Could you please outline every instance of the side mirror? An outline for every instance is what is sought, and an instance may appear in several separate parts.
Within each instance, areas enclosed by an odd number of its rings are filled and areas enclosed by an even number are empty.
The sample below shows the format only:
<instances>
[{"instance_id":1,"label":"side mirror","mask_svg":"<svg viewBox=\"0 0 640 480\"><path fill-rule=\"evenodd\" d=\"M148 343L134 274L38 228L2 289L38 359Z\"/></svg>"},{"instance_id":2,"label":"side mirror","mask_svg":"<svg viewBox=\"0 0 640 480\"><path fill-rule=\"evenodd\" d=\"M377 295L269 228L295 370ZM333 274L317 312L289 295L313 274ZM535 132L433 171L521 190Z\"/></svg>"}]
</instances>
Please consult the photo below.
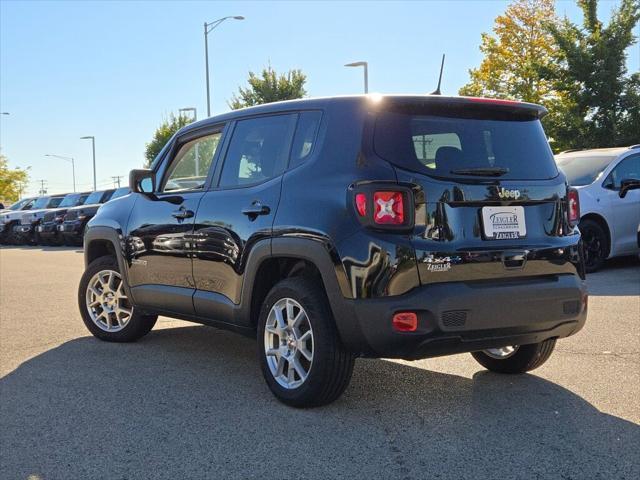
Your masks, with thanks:
<instances>
[{"instance_id":1,"label":"side mirror","mask_svg":"<svg viewBox=\"0 0 640 480\"><path fill-rule=\"evenodd\" d=\"M640 189L640 179L623 179L621 183L619 194L620 198L624 198L629 190Z\"/></svg>"},{"instance_id":2,"label":"side mirror","mask_svg":"<svg viewBox=\"0 0 640 480\"><path fill-rule=\"evenodd\" d=\"M135 169L130 171L129 178L129 186L132 192L137 193L153 193L155 190L155 176L153 171L148 169Z\"/></svg>"}]
</instances>

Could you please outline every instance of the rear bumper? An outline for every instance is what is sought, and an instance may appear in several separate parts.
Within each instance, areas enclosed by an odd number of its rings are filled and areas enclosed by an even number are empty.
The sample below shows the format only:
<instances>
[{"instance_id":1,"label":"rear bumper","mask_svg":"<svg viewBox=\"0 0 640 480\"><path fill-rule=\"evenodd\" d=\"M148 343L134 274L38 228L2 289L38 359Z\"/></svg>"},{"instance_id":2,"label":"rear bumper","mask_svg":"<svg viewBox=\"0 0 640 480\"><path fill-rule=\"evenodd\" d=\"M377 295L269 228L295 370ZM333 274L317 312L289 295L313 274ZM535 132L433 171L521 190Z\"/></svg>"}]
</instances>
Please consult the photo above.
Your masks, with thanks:
<instances>
[{"instance_id":1,"label":"rear bumper","mask_svg":"<svg viewBox=\"0 0 640 480\"><path fill-rule=\"evenodd\" d=\"M540 342L550 338L560 338L574 334L583 327L587 314L587 295L585 283L576 275L560 275L507 281L455 282L422 286L400 296L348 301L352 316L337 315L338 326L344 342L349 348L364 356L415 359L480 350L509 345L520 345ZM418 328L416 332L400 333L393 330L391 320L396 312L415 311L418 316ZM340 326L344 322L351 324Z\"/></svg>"}]
</instances>

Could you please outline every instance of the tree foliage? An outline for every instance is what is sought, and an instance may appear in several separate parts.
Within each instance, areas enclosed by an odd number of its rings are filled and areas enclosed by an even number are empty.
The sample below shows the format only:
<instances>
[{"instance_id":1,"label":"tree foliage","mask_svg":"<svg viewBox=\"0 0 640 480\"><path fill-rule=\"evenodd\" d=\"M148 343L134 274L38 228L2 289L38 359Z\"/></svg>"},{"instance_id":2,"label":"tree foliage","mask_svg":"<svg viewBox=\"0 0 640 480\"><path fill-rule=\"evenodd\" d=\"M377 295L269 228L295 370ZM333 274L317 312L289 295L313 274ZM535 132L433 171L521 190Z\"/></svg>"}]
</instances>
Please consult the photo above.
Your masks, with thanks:
<instances>
[{"instance_id":1,"label":"tree foliage","mask_svg":"<svg viewBox=\"0 0 640 480\"><path fill-rule=\"evenodd\" d=\"M156 130L151 141L145 145L145 167L149 167L155 158L165 145L178 130L188 124L193 120L189 117L181 114L176 116L172 113L161 124Z\"/></svg>"},{"instance_id":2,"label":"tree foliage","mask_svg":"<svg viewBox=\"0 0 640 480\"><path fill-rule=\"evenodd\" d=\"M9 168L7 159L4 155L0 154L0 199L10 203L17 201L19 198L21 188L28 180L28 171L21 169L13 169Z\"/></svg>"},{"instance_id":3,"label":"tree foliage","mask_svg":"<svg viewBox=\"0 0 640 480\"><path fill-rule=\"evenodd\" d=\"M598 0L577 0L583 12L583 26L577 26L565 18L562 22L547 24L548 30L558 46L560 57L560 68L544 71L545 77L554 82L554 88L567 97L568 107L564 114L567 118L565 127L557 132L559 143L574 148L588 148L627 145L640 142L640 72L627 76L626 50L637 41L632 32L640 18L640 2L636 0L622 0L619 7L613 11L609 24L605 26L597 17Z\"/></svg>"},{"instance_id":4,"label":"tree foliage","mask_svg":"<svg viewBox=\"0 0 640 480\"><path fill-rule=\"evenodd\" d=\"M537 103L543 103L556 98L552 82L540 76L540 66L552 69L557 57L557 48L551 34L541 27L542 23L555 17L554 0L516 0L506 8L505 14L497 16L493 30L494 35L482 33L480 50L485 56L478 68L469 70L470 82L460 89L460 95L479 96L513 99Z\"/></svg>"},{"instance_id":5,"label":"tree foliage","mask_svg":"<svg viewBox=\"0 0 640 480\"><path fill-rule=\"evenodd\" d=\"M295 99L304 97L306 94L304 87L307 77L300 69L289 70L286 74L277 74L270 65L258 75L253 72L249 72L248 82L249 86L245 88L240 87L237 95L233 95L232 99L228 103L229 107L233 109L238 109L255 105L285 100Z\"/></svg>"},{"instance_id":6,"label":"tree foliage","mask_svg":"<svg viewBox=\"0 0 640 480\"><path fill-rule=\"evenodd\" d=\"M570 102L565 92L557 89L555 81L551 77L555 76L560 66L560 50L548 26L558 24L553 0L516 0L506 8L505 14L496 17L493 36L483 32L480 49L485 57L478 68L470 70L470 82L461 88L459 94L464 95L510 99L542 104L551 112L544 120L546 131L556 149L566 148L565 144L559 144L556 139L573 126L571 122L576 118L566 116L566 111L570 109Z\"/></svg>"}]
</instances>

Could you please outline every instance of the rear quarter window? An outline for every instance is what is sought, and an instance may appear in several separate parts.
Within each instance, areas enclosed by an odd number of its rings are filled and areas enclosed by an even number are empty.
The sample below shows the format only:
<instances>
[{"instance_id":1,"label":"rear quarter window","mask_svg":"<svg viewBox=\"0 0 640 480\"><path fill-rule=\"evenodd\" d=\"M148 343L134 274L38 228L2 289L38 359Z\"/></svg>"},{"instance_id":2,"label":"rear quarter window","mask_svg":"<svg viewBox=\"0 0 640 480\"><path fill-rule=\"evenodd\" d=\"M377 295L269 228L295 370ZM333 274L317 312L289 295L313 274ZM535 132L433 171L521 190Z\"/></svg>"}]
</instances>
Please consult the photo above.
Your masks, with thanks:
<instances>
[{"instance_id":1,"label":"rear quarter window","mask_svg":"<svg viewBox=\"0 0 640 480\"><path fill-rule=\"evenodd\" d=\"M399 167L438 177L453 178L469 177L456 174L454 170L467 169L487 169L498 168L508 170L500 177L505 179L534 180L555 178L558 174L554 158L539 120L503 120L464 118L385 112L378 115L374 132L374 147L377 154Z\"/></svg>"}]
</instances>

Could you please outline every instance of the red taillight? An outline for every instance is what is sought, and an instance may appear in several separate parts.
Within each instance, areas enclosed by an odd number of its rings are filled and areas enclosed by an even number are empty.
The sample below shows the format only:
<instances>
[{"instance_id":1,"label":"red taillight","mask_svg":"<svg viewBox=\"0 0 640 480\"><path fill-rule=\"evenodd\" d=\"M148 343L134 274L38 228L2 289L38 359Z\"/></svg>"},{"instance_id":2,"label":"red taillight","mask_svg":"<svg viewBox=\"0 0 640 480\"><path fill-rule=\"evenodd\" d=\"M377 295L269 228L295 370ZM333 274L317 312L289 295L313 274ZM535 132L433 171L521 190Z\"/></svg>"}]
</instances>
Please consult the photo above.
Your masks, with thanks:
<instances>
[{"instance_id":1,"label":"red taillight","mask_svg":"<svg viewBox=\"0 0 640 480\"><path fill-rule=\"evenodd\" d=\"M403 224L405 217L403 196L401 192L385 191L376 191L373 196L374 204L373 219L376 224L389 224L396 225Z\"/></svg>"},{"instance_id":2,"label":"red taillight","mask_svg":"<svg viewBox=\"0 0 640 480\"><path fill-rule=\"evenodd\" d=\"M412 312L403 312L394 314L392 321L392 325L394 329L399 332L412 332L417 330L418 321L416 313Z\"/></svg>"},{"instance_id":3,"label":"red taillight","mask_svg":"<svg viewBox=\"0 0 640 480\"><path fill-rule=\"evenodd\" d=\"M568 221L571 226L575 226L579 222L580 218L580 212L579 195L577 189L570 188L567 192L567 202L568 204L567 209L567 213Z\"/></svg>"},{"instance_id":4,"label":"red taillight","mask_svg":"<svg viewBox=\"0 0 640 480\"><path fill-rule=\"evenodd\" d=\"M355 197L356 207L358 214L363 217L366 216L366 195L363 193L358 193Z\"/></svg>"}]
</instances>

